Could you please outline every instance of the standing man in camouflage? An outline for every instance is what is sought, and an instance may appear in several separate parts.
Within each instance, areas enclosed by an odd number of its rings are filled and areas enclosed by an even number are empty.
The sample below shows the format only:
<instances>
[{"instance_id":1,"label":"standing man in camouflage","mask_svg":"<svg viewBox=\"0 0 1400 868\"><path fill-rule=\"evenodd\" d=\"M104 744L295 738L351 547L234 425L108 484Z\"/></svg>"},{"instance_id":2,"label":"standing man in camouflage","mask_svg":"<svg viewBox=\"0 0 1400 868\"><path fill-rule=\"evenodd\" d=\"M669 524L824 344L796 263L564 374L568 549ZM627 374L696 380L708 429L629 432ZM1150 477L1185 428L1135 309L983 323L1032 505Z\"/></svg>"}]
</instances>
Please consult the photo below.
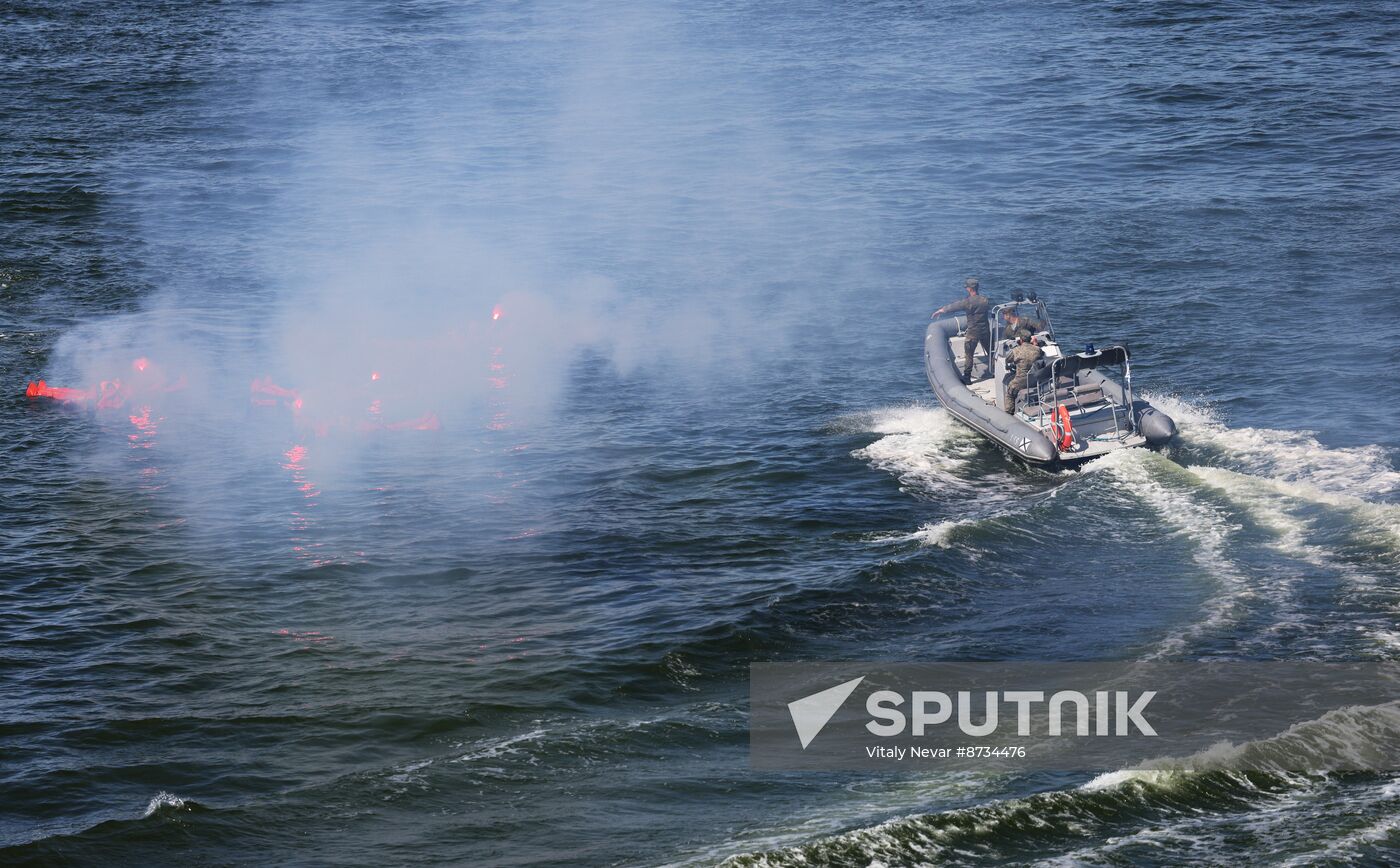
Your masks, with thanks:
<instances>
[{"instance_id":1,"label":"standing man in camouflage","mask_svg":"<svg viewBox=\"0 0 1400 868\"><path fill-rule=\"evenodd\" d=\"M1038 343L1038 337L1033 337L1018 339L1018 346L1010 353L1010 362L1014 367L1014 375L1006 391L1005 410L1009 413L1014 413L1016 396L1026 388L1029 373L1032 367L1044 354Z\"/></svg>"},{"instance_id":2,"label":"standing man in camouflage","mask_svg":"<svg viewBox=\"0 0 1400 868\"><path fill-rule=\"evenodd\" d=\"M965 312L967 316L967 323L964 335L964 365L963 380L970 383L976 345L980 344L987 353L990 364L990 337L988 321L988 301L980 295L978 278L970 277L965 282L966 298L939 308L931 317L936 318L944 313Z\"/></svg>"}]
</instances>

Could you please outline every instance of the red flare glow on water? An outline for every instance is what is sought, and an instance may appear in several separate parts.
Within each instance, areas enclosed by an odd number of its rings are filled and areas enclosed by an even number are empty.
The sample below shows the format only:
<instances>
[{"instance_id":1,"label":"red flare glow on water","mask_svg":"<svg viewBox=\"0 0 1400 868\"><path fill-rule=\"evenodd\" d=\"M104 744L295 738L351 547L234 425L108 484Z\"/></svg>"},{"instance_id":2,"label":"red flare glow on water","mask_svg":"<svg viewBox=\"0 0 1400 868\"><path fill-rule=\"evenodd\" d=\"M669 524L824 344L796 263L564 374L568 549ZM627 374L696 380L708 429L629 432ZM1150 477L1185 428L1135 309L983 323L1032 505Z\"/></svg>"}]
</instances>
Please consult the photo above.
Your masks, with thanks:
<instances>
[{"instance_id":1,"label":"red flare glow on water","mask_svg":"<svg viewBox=\"0 0 1400 868\"><path fill-rule=\"evenodd\" d=\"M381 377L380 373L376 371L372 371L370 375L371 381L378 381Z\"/></svg>"},{"instance_id":2,"label":"red flare glow on water","mask_svg":"<svg viewBox=\"0 0 1400 868\"><path fill-rule=\"evenodd\" d=\"M491 317L494 322L502 318L503 312L501 305L498 304L493 307Z\"/></svg>"},{"instance_id":3,"label":"red flare glow on water","mask_svg":"<svg viewBox=\"0 0 1400 868\"><path fill-rule=\"evenodd\" d=\"M128 435L128 439L134 448L143 448L148 449L153 446L159 423L163 421L163 417L152 418L151 407L147 405L133 409L139 411L128 414L128 420L138 433Z\"/></svg>"},{"instance_id":4,"label":"red flare glow on water","mask_svg":"<svg viewBox=\"0 0 1400 868\"><path fill-rule=\"evenodd\" d=\"M150 364L148 359L145 357L139 357L133 361L133 368L139 372L145 372Z\"/></svg>"}]
</instances>

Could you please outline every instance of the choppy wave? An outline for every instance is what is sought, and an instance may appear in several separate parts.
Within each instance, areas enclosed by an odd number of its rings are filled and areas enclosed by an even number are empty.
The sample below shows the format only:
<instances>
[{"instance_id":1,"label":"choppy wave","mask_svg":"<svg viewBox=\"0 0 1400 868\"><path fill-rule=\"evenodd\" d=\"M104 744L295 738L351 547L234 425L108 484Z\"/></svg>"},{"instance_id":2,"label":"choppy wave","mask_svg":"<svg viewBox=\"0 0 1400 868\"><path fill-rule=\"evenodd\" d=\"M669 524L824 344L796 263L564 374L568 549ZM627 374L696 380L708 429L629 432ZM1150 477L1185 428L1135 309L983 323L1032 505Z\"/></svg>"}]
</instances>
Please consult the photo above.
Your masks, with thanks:
<instances>
[{"instance_id":1,"label":"choppy wave","mask_svg":"<svg viewBox=\"0 0 1400 868\"><path fill-rule=\"evenodd\" d=\"M871 542L882 543L915 543L922 546L949 547L954 536L960 529L972 526L978 523L979 519L966 519L964 520L948 520L925 524L915 531L907 533L880 534L871 538Z\"/></svg>"},{"instance_id":2,"label":"choppy wave","mask_svg":"<svg viewBox=\"0 0 1400 868\"><path fill-rule=\"evenodd\" d=\"M1377 795L1394 799L1395 784L1386 777L1379 794L1375 790L1376 775L1362 775L1360 787L1347 785L1352 779L1327 773L1325 769L1365 763L1388 753L1400 731L1400 704L1340 709L1317 720L1298 724L1274 737L1237 745L1222 744L1189 757L1158 759L1141 767L1102 774L1079 786L934 813L903 817L799 846L730 858L730 866L769 866L869 864L979 864L989 860L1048 859L1073 864L1121 859L1147 836L1153 858L1178 861L1196 854L1203 835L1225 834L1233 821L1248 824L1274 813L1302 812L1305 802L1326 802L1325 812L1345 803L1354 813L1348 835L1362 842L1386 836L1393 825L1392 818L1370 819L1365 814L1384 807ZM1318 847L1316 840L1273 841L1275 847Z\"/></svg>"},{"instance_id":3,"label":"choppy wave","mask_svg":"<svg viewBox=\"0 0 1400 868\"><path fill-rule=\"evenodd\" d=\"M168 792L162 791L150 800L142 817L150 817L159 813L169 811L183 810L188 806L185 799Z\"/></svg>"}]
</instances>

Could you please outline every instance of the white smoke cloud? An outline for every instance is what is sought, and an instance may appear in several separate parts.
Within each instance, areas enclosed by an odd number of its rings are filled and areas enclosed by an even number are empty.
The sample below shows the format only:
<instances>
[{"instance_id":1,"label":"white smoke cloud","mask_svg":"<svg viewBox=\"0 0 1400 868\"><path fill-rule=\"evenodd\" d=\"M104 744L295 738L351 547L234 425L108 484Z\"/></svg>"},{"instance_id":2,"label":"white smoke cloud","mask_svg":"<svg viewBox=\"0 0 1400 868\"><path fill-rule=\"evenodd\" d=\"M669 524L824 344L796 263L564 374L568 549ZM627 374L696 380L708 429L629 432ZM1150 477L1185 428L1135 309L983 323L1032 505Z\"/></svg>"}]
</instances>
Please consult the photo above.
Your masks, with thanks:
<instances>
[{"instance_id":1,"label":"white smoke cloud","mask_svg":"<svg viewBox=\"0 0 1400 868\"><path fill-rule=\"evenodd\" d=\"M557 410L581 359L604 360L620 377L657 377L702 396L761 368L810 325L835 319L821 294L837 274L847 283L863 266L826 242L871 231L845 211L821 207L816 175L772 121L775 98L743 73L740 34L721 37L678 7L646 4L598 7L585 3L492 12L439 10L428 21L376 30L348 17L333 43L294 42L272 62L242 78L208 83L212 115L242 105L229 124L242 131L235 174L185 189L157 174L133 200L153 254L148 279L158 289L139 311L83 326L60 342L56 372L84 385L110 379L143 356L188 387L159 401L201 422L188 430L252 428L244 443L262 435L267 414L293 414L296 438L337 439L337 466L349 466L362 442L380 450L420 442L414 421L433 418L439 438L474 437L498 427L539 425ZM250 382L261 377L297 394L301 407L249 412ZM208 462L226 461L200 440L184 452ZM297 32L269 11L269 38ZM179 426L169 426L164 446L175 449Z\"/></svg>"}]
</instances>

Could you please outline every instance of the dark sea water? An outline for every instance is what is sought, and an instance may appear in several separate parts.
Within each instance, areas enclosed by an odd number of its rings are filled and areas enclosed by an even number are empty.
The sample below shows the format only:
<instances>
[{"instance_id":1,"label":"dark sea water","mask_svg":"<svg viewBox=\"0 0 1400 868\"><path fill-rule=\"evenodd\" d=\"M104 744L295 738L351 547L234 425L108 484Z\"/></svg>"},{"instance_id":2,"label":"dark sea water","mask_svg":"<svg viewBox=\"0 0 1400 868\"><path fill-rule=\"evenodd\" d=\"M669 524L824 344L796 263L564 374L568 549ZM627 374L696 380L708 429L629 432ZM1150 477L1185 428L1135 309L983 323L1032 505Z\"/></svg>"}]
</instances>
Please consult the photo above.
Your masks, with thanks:
<instances>
[{"instance_id":1,"label":"dark sea water","mask_svg":"<svg viewBox=\"0 0 1400 868\"><path fill-rule=\"evenodd\" d=\"M0 2L0 463L0 862L8 864L903 864L1049 861L1058 864L1386 864L1400 859L1400 778L1387 775L1140 774L930 775L774 774L748 768L747 667L752 661L1243 659L1388 660L1400 655L1400 4L1223 2L497 3L61 2ZM1062 336L1133 347L1136 385L1177 419L1183 436L1167 455L1135 451L1056 475L1019 466L937 408L920 365L924 324L972 273L995 300L1031 288L1046 296ZM129 373L138 356L186 386L99 412L22 398L29 379L80 387ZM323 429L249 406L249 381L263 375L316 397ZM439 431L367 429L430 411Z\"/></svg>"}]
</instances>

